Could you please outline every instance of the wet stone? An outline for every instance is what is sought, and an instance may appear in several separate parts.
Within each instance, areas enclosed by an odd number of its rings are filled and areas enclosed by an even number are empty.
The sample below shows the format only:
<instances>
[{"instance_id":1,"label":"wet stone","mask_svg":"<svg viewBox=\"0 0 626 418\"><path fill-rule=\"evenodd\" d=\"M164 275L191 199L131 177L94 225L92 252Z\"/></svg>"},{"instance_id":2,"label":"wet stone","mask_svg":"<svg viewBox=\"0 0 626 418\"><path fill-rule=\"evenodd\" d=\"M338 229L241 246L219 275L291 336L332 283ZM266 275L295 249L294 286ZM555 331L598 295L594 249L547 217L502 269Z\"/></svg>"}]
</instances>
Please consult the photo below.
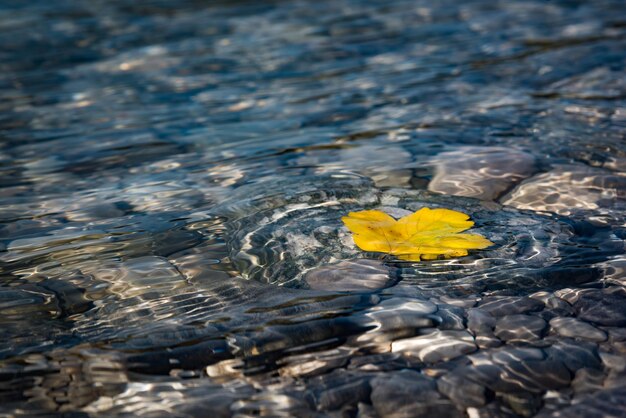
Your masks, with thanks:
<instances>
[{"instance_id":1,"label":"wet stone","mask_svg":"<svg viewBox=\"0 0 626 418\"><path fill-rule=\"evenodd\" d=\"M495 317L499 317L505 315L520 314L542 310L544 305L541 301L525 297L490 297L483 299L479 305L479 308L489 313Z\"/></svg>"},{"instance_id":2,"label":"wet stone","mask_svg":"<svg viewBox=\"0 0 626 418\"><path fill-rule=\"evenodd\" d=\"M589 324L574 318L555 318L550 321L550 326L560 335L566 337L587 339L587 340L600 342L607 340L607 334L603 331Z\"/></svg>"},{"instance_id":3,"label":"wet stone","mask_svg":"<svg viewBox=\"0 0 626 418\"><path fill-rule=\"evenodd\" d=\"M614 418L620 418L626 416L626 388L622 387L599 391L582 397L575 400L571 406L555 412L549 415L540 414L538 417L543 418L587 418L591 417Z\"/></svg>"},{"instance_id":4,"label":"wet stone","mask_svg":"<svg viewBox=\"0 0 626 418\"><path fill-rule=\"evenodd\" d=\"M463 416L451 402L441 397L436 390L436 384L434 380L419 373L411 370L405 370L398 372L385 374L372 380L372 387L371 402L379 416L397 418L446 416L450 417L459 417Z\"/></svg>"},{"instance_id":5,"label":"wet stone","mask_svg":"<svg viewBox=\"0 0 626 418\"><path fill-rule=\"evenodd\" d=\"M543 319L535 316L525 315L507 315L497 320L496 327L494 332L496 336L502 340L511 341L529 341L539 339L543 334L543 332L547 325Z\"/></svg>"},{"instance_id":6,"label":"wet stone","mask_svg":"<svg viewBox=\"0 0 626 418\"><path fill-rule=\"evenodd\" d=\"M555 390L564 388L569 386L572 377L570 372L561 361L554 359L545 359L541 360L513 361L503 366L504 371L502 375L503 380L517 383L523 392L533 392L537 393L549 390Z\"/></svg>"},{"instance_id":7,"label":"wet stone","mask_svg":"<svg viewBox=\"0 0 626 418\"><path fill-rule=\"evenodd\" d=\"M435 174L428 187L432 191L451 195L473 197L484 200L494 200L521 180L530 176L535 170L535 158L530 154L509 148L497 147L459 147L459 149L437 155L431 162L435 167Z\"/></svg>"},{"instance_id":8,"label":"wet stone","mask_svg":"<svg viewBox=\"0 0 626 418\"><path fill-rule=\"evenodd\" d=\"M479 309L470 309L468 312L468 324L467 322L468 330L475 335L484 334L491 335L496 324L496 320L491 314L486 311Z\"/></svg>"},{"instance_id":9,"label":"wet stone","mask_svg":"<svg viewBox=\"0 0 626 418\"><path fill-rule=\"evenodd\" d=\"M448 305L438 305L438 309L435 316L439 322L437 328L441 330L461 330L465 329L465 325L464 310L460 308L454 306Z\"/></svg>"},{"instance_id":10,"label":"wet stone","mask_svg":"<svg viewBox=\"0 0 626 418\"><path fill-rule=\"evenodd\" d=\"M597 369L587 368L583 368L576 371L574 378L571 385L575 393L581 393L592 392L603 389L603 386L605 375L603 371Z\"/></svg>"},{"instance_id":11,"label":"wet stone","mask_svg":"<svg viewBox=\"0 0 626 418\"><path fill-rule=\"evenodd\" d=\"M512 411L518 415L525 417L530 417L536 414L540 408L542 404L540 397L526 395L510 394L505 394L501 396L503 401L510 407Z\"/></svg>"},{"instance_id":12,"label":"wet stone","mask_svg":"<svg viewBox=\"0 0 626 418\"><path fill-rule=\"evenodd\" d=\"M567 339L559 339L559 341L551 346L544 349L548 358L552 358L563 362L568 369L572 372L576 372L577 370L585 367L589 368L598 369L602 367L596 344L591 342Z\"/></svg>"},{"instance_id":13,"label":"wet stone","mask_svg":"<svg viewBox=\"0 0 626 418\"><path fill-rule=\"evenodd\" d=\"M465 407L475 407L484 405L487 403L486 392L486 388L480 384L468 379L459 373L452 372L443 376L437 380L437 386L439 391L450 399L456 404Z\"/></svg>"},{"instance_id":14,"label":"wet stone","mask_svg":"<svg viewBox=\"0 0 626 418\"><path fill-rule=\"evenodd\" d=\"M595 290L583 293L573 305L579 319L600 325L621 327L626 326L626 292L620 288L612 288L614 289Z\"/></svg>"},{"instance_id":15,"label":"wet stone","mask_svg":"<svg viewBox=\"0 0 626 418\"><path fill-rule=\"evenodd\" d=\"M356 404L359 402L367 401L370 396L371 388L369 379L365 378L356 378L356 379L341 385L333 387L323 391L316 395L316 405L319 410L336 410L347 404Z\"/></svg>"},{"instance_id":16,"label":"wet stone","mask_svg":"<svg viewBox=\"0 0 626 418\"><path fill-rule=\"evenodd\" d=\"M425 363L435 363L455 358L474 351L477 349L472 336L466 331L437 331L430 334L412 338L397 340L392 343L392 352L400 352L408 356L413 356L418 358Z\"/></svg>"},{"instance_id":17,"label":"wet stone","mask_svg":"<svg viewBox=\"0 0 626 418\"><path fill-rule=\"evenodd\" d=\"M381 289L390 286L396 281L391 278L389 269L383 265L380 261L363 259L348 260L333 264L318 267L308 272L305 276L305 280L309 288L317 290L340 291L360 291Z\"/></svg>"},{"instance_id":18,"label":"wet stone","mask_svg":"<svg viewBox=\"0 0 626 418\"><path fill-rule=\"evenodd\" d=\"M526 209L537 211L553 212L567 216L578 210L595 210L601 208L609 208L618 207L619 203L623 198L619 193L626 184L626 177L616 175L607 171L583 165L564 164L566 165L555 165L551 171L534 177L522 183L511 193L503 198L503 204L513 206L520 209Z\"/></svg>"}]
</instances>

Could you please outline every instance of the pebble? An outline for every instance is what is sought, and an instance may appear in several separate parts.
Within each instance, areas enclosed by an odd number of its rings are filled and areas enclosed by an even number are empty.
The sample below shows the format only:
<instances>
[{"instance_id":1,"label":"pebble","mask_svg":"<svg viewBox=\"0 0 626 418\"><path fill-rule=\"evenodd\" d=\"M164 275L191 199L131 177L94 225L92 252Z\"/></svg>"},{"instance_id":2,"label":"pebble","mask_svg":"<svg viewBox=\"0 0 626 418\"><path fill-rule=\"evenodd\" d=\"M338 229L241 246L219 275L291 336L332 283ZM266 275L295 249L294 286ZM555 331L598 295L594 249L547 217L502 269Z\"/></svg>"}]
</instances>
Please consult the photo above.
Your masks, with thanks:
<instances>
[{"instance_id":1,"label":"pebble","mask_svg":"<svg viewBox=\"0 0 626 418\"><path fill-rule=\"evenodd\" d=\"M450 195L472 197L484 200L493 201L519 181L532 175L535 170L535 159L531 154L510 148L466 146L467 147L459 147L453 151L440 153L431 162L435 168L435 174L428 186L429 190Z\"/></svg>"},{"instance_id":2,"label":"pebble","mask_svg":"<svg viewBox=\"0 0 626 418\"><path fill-rule=\"evenodd\" d=\"M594 290L582 293L573 305L579 319L600 325L609 326L622 327L626 326L626 292L621 288L610 288L601 290Z\"/></svg>"},{"instance_id":3,"label":"pebble","mask_svg":"<svg viewBox=\"0 0 626 418\"><path fill-rule=\"evenodd\" d=\"M392 343L392 352L401 352L406 355L418 357L422 361L426 363L436 363L442 361L449 360L475 351L477 348L473 338L467 331L436 331L427 335L412 338L397 340Z\"/></svg>"},{"instance_id":4,"label":"pebble","mask_svg":"<svg viewBox=\"0 0 626 418\"><path fill-rule=\"evenodd\" d=\"M550 326L560 335L566 337L587 339L587 340L599 342L607 340L607 334L603 331L589 324L574 318L564 318L553 318L550 322Z\"/></svg>"},{"instance_id":5,"label":"pebble","mask_svg":"<svg viewBox=\"0 0 626 418\"><path fill-rule=\"evenodd\" d=\"M479 308L489 313L495 317L499 317L505 315L520 314L542 310L544 305L541 301L527 297L510 297L490 297L486 298L479 304Z\"/></svg>"},{"instance_id":6,"label":"pebble","mask_svg":"<svg viewBox=\"0 0 626 418\"><path fill-rule=\"evenodd\" d=\"M577 370L585 367L597 369L601 368L601 362L598 353L597 345L592 342L578 340L564 339L554 344L550 347L544 349L548 357L558 360L563 362L568 369L572 372L576 372Z\"/></svg>"},{"instance_id":7,"label":"pebble","mask_svg":"<svg viewBox=\"0 0 626 418\"><path fill-rule=\"evenodd\" d=\"M442 398L436 390L436 385L434 380L413 370L403 370L398 372L382 375L372 380L372 387L371 402L379 416L393 418L426 417L462 417L463 415L449 400Z\"/></svg>"},{"instance_id":8,"label":"pebble","mask_svg":"<svg viewBox=\"0 0 626 418\"><path fill-rule=\"evenodd\" d=\"M464 407L475 407L485 405L487 402L486 388L482 385L471 380L458 373L448 373L437 380L437 386L439 391L450 399L455 403Z\"/></svg>"},{"instance_id":9,"label":"pebble","mask_svg":"<svg viewBox=\"0 0 626 418\"><path fill-rule=\"evenodd\" d=\"M572 387L575 393L579 393L592 392L603 389L603 383L606 375L600 370L591 368L583 368L576 371L574 379L572 381Z\"/></svg>"},{"instance_id":10,"label":"pebble","mask_svg":"<svg viewBox=\"0 0 626 418\"><path fill-rule=\"evenodd\" d=\"M577 210L592 210L604 207L614 207L619 188L626 187L626 177L618 176L604 170L583 165L561 164L553 167L551 171L533 177L522 183L511 193L503 198L502 203L516 208L536 211L551 212L566 216L570 215Z\"/></svg>"},{"instance_id":11,"label":"pebble","mask_svg":"<svg viewBox=\"0 0 626 418\"><path fill-rule=\"evenodd\" d=\"M341 261L338 263L320 266L308 272L305 276L305 280L310 289L333 291L361 291L381 289L389 286L395 282L390 276L388 268L383 265L380 261L363 259Z\"/></svg>"},{"instance_id":12,"label":"pebble","mask_svg":"<svg viewBox=\"0 0 626 418\"><path fill-rule=\"evenodd\" d=\"M514 341L527 341L536 340L542 337L543 332L547 325L546 321L539 317L519 314L515 315L508 315L498 319L496 325L494 333L498 338L509 342Z\"/></svg>"}]
</instances>

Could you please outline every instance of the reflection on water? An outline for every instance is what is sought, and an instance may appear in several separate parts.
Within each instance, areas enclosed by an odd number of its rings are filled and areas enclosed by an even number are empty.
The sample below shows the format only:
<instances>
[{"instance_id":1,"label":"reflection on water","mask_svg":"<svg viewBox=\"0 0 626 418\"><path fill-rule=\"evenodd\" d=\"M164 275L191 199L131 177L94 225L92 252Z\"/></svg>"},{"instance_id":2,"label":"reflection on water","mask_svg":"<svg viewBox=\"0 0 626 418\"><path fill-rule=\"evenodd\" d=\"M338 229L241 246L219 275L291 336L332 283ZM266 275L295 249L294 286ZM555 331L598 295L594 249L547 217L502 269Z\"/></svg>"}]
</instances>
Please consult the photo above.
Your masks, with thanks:
<instances>
[{"instance_id":1,"label":"reflection on water","mask_svg":"<svg viewBox=\"0 0 626 418\"><path fill-rule=\"evenodd\" d=\"M5 416L200 416L405 417L552 417L623 416L626 412L626 264L625 260L626 120L626 35L621 1L492 2L360 1L276 2L62 1L0 2L0 324L0 415ZM377 208L397 217L425 206L450 208L471 214L478 232L497 244L459 259L412 263L358 251L339 219L349 211Z\"/></svg>"}]
</instances>

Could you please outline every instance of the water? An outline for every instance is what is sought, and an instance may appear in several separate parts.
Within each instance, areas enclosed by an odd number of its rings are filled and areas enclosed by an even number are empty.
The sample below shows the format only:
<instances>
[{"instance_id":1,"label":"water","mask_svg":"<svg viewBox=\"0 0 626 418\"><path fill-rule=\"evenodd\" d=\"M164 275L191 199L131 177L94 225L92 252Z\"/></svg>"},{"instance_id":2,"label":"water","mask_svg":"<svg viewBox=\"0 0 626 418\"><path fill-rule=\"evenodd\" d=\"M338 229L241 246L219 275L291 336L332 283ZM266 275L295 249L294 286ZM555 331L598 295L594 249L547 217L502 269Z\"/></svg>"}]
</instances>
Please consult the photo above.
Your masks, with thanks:
<instances>
[{"instance_id":1,"label":"water","mask_svg":"<svg viewBox=\"0 0 626 418\"><path fill-rule=\"evenodd\" d=\"M0 416L7 416L198 416L403 417L624 416L626 410L626 259L624 250L626 193L626 23L622 1L390 1L154 2L62 1L0 2L0 337ZM349 211L377 208L398 217L424 206L455 208L471 215L479 232L497 244L459 259L412 263L358 251L339 219Z\"/></svg>"}]
</instances>

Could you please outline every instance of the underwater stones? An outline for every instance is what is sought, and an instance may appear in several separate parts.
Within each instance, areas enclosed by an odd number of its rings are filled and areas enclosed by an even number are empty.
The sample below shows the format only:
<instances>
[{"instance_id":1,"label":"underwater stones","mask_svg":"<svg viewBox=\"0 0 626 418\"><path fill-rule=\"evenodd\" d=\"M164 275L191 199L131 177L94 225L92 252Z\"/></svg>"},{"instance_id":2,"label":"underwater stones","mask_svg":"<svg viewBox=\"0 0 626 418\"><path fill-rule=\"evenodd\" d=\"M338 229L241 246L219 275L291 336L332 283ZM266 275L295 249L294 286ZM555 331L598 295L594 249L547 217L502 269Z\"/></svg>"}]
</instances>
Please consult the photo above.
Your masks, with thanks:
<instances>
[{"instance_id":1,"label":"underwater stones","mask_svg":"<svg viewBox=\"0 0 626 418\"><path fill-rule=\"evenodd\" d=\"M521 314L538 311L543 309L544 305L541 301L527 297L512 297L506 296L502 297L494 296L494 297L485 297L479 304L480 309L496 317L515 314Z\"/></svg>"},{"instance_id":2,"label":"underwater stones","mask_svg":"<svg viewBox=\"0 0 626 418\"><path fill-rule=\"evenodd\" d=\"M540 339L547 324L541 317L519 314L514 315L507 315L498 319L496 323L494 334L499 338L508 342L519 341L528 341Z\"/></svg>"},{"instance_id":3,"label":"underwater stones","mask_svg":"<svg viewBox=\"0 0 626 418\"><path fill-rule=\"evenodd\" d=\"M482 385L475 382L458 373L451 372L451 373L446 374L437 380L437 387L440 392L452 400L456 404L465 407L475 407L485 405L487 401L486 388Z\"/></svg>"},{"instance_id":4,"label":"underwater stones","mask_svg":"<svg viewBox=\"0 0 626 418\"><path fill-rule=\"evenodd\" d=\"M436 390L436 384L434 380L415 371L409 370L403 370L398 372L387 373L375 378L371 381L372 390L371 397L371 402L379 416L383 417L398 418L443 416L450 417L461 417L462 415L450 401L441 397Z\"/></svg>"},{"instance_id":5,"label":"underwater stones","mask_svg":"<svg viewBox=\"0 0 626 418\"><path fill-rule=\"evenodd\" d=\"M467 328L475 337L475 341L479 348L497 347L502 344L500 340L493 333L496 323L496 319L489 313L478 308L473 308L468 310L467 315Z\"/></svg>"},{"instance_id":6,"label":"underwater stones","mask_svg":"<svg viewBox=\"0 0 626 418\"><path fill-rule=\"evenodd\" d=\"M356 340L361 343L370 342L381 344L381 349L385 351L389 350L389 342L401 338L411 337L415 335L423 328L431 328L436 326L437 318L431 314L437 311L437 306L432 302L423 300L395 297L396 298L387 299L365 311L358 321L363 327L371 327L372 329L364 334L357 337Z\"/></svg>"},{"instance_id":7,"label":"underwater stones","mask_svg":"<svg viewBox=\"0 0 626 418\"><path fill-rule=\"evenodd\" d=\"M340 347L336 349L319 352L309 353L290 356L280 360L276 363L281 365L279 372L281 376L288 376L299 377L310 376L327 372L342 367L347 364L354 350Z\"/></svg>"},{"instance_id":8,"label":"underwater stones","mask_svg":"<svg viewBox=\"0 0 626 418\"><path fill-rule=\"evenodd\" d=\"M607 340L607 334L603 331L589 324L575 318L564 318L553 318L550 322L550 326L560 335L565 337L580 338L599 342Z\"/></svg>"},{"instance_id":9,"label":"underwater stones","mask_svg":"<svg viewBox=\"0 0 626 418\"><path fill-rule=\"evenodd\" d=\"M461 330L465 329L465 323L464 310L460 308L450 305L438 305L438 309L435 316L438 322L437 328L441 330Z\"/></svg>"},{"instance_id":10,"label":"underwater stones","mask_svg":"<svg viewBox=\"0 0 626 418\"><path fill-rule=\"evenodd\" d=\"M531 154L510 148L466 146L467 147L458 147L453 151L445 152L437 155L431 162L435 167L435 174L428 186L428 190L451 195L472 197L484 200L495 200L519 181L532 175L535 170L535 159Z\"/></svg>"},{"instance_id":11,"label":"underwater stones","mask_svg":"<svg viewBox=\"0 0 626 418\"><path fill-rule=\"evenodd\" d=\"M337 385L332 385L326 389L321 391L316 394L316 404L318 410L335 410L340 408L349 403L354 404L365 401L369 399L372 388L368 377L357 377L347 382Z\"/></svg>"},{"instance_id":12,"label":"underwater stones","mask_svg":"<svg viewBox=\"0 0 626 418\"><path fill-rule=\"evenodd\" d=\"M560 339L551 346L544 349L548 358L554 359L562 362L571 372L575 372L580 369L585 367L590 368L597 369L601 368L602 364L598 352L597 345L592 342L568 339Z\"/></svg>"},{"instance_id":13,"label":"underwater stones","mask_svg":"<svg viewBox=\"0 0 626 418\"><path fill-rule=\"evenodd\" d=\"M298 159L298 164L307 166L314 165L317 172L324 173L342 171L348 171L358 173L372 179L377 187L407 187L411 178L411 172L412 158L411 154L399 145L385 144L375 144L361 143L347 145L338 149L328 150L316 150Z\"/></svg>"},{"instance_id":14,"label":"underwater stones","mask_svg":"<svg viewBox=\"0 0 626 418\"><path fill-rule=\"evenodd\" d=\"M376 260L360 259L346 260L333 264L323 265L310 270L305 274L304 279L309 288L317 290L338 291L360 291L381 289L393 284L395 280L390 277L390 270L381 262Z\"/></svg>"},{"instance_id":15,"label":"underwater stones","mask_svg":"<svg viewBox=\"0 0 626 418\"><path fill-rule=\"evenodd\" d=\"M512 192L503 198L502 204L522 209L556 213L567 216L578 210L592 210L617 207L619 201L624 201L624 194L620 191L626 189L626 176L622 176L599 169L581 165L563 164L555 165L551 171L531 178L521 184Z\"/></svg>"},{"instance_id":16,"label":"underwater stones","mask_svg":"<svg viewBox=\"0 0 626 418\"><path fill-rule=\"evenodd\" d=\"M546 90L538 94L546 96L558 95L562 97L580 99L614 99L623 98L626 94L626 82L621 71L616 71L606 66L592 69L584 73L579 73L556 82L547 87Z\"/></svg>"},{"instance_id":17,"label":"underwater stones","mask_svg":"<svg viewBox=\"0 0 626 418\"><path fill-rule=\"evenodd\" d=\"M474 339L467 331L453 331L455 330L441 331L438 330L433 333L417 337L397 340L392 343L392 352L400 352L405 355L411 357L416 357L426 363L435 363L449 360L474 351L477 349Z\"/></svg>"},{"instance_id":18,"label":"underwater stones","mask_svg":"<svg viewBox=\"0 0 626 418\"><path fill-rule=\"evenodd\" d=\"M626 291L620 287L598 290L589 290L581 293L577 300L572 304L575 310L579 319L600 325L621 327L626 326Z\"/></svg>"},{"instance_id":19,"label":"underwater stones","mask_svg":"<svg viewBox=\"0 0 626 418\"><path fill-rule=\"evenodd\" d=\"M587 418L591 417L614 418L621 418L626 416L626 389L622 386L620 387L598 391L580 398L575 399L572 405L550 414L541 414L537 417L544 418Z\"/></svg>"},{"instance_id":20,"label":"underwater stones","mask_svg":"<svg viewBox=\"0 0 626 418\"><path fill-rule=\"evenodd\" d=\"M578 393L592 392L603 389L603 384L605 377L605 375L603 371L597 369L587 368L583 368L576 371L574 379L572 381L571 386L575 393L580 394Z\"/></svg>"}]
</instances>

